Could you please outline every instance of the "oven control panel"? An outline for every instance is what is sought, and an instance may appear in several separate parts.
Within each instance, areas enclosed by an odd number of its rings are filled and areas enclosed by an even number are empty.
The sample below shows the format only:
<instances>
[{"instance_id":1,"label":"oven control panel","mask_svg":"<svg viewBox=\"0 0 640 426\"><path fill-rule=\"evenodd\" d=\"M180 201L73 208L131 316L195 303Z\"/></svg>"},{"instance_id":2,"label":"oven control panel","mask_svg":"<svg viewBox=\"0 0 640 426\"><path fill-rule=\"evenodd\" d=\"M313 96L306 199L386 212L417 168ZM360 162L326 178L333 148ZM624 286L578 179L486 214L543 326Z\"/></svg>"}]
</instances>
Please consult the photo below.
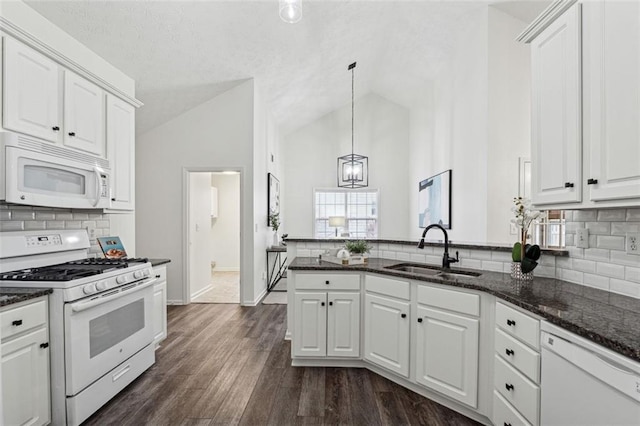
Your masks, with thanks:
<instances>
[{"instance_id":1,"label":"oven control panel","mask_svg":"<svg viewBox=\"0 0 640 426\"><path fill-rule=\"evenodd\" d=\"M24 237L26 238L26 243L27 247L37 247L58 246L62 246L62 237L58 234L51 234L47 235L37 235Z\"/></svg>"},{"instance_id":2,"label":"oven control panel","mask_svg":"<svg viewBox=\"0 0 640 426\"><path fill-rule=\"evenodd\" d=\"M106 291L147 278L151 277L151 268L145 265L132 271L130 267L128 271L121 269L109 273L101 274L99 278L95 278L90 282L70 288L65 291L65 300L70 301L77 300L84 297L93 296Z\"/></svg>"}]
</instances>

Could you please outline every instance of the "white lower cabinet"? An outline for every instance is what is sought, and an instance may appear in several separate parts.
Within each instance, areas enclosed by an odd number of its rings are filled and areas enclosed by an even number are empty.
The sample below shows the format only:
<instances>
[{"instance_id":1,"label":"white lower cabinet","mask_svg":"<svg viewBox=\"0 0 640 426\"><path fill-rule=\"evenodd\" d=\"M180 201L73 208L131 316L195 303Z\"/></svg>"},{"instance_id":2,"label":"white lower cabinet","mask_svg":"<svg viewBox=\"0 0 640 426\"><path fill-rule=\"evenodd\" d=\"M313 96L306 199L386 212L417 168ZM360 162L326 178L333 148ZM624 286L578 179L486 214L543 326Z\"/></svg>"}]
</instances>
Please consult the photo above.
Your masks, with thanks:
<instances>
[{"instance_id":1,"label":"white lower cabinet","mask_svg":"<svg viewBox=\"0 0 640 426\"><path fill-rule=\"evenodd\" d=\"M4 333L0 349L2 368L2 401L3 413L1 425L46 425L51 421L50 398L49 346L47 302L46 297L2 308L0 312L0 321L4 332L8 327L13 333Z\"/></svg>"},{"instance_id":2,"label":"white lower cabinet","mask_svg":"<svg viewBox=\"0 0 640 426\"><path fill-rule=\"evenodd\" d=\"M366 360L406 377L409 377L409 355L410 349L409 345L410 329L410 304L407 302L366 292L365 299L364 329L365 333L364 345L365 351L364 356Z\"/></svg>"},{"instance_id":3,"label":"white lower cabinet","mask_svg":"<svg viewBox=\"0 0 640 426\"><path fill-rule=\"evenodd\" d=\"M326 347L326 293L296 293L294 297L295 309L295 328L293 342L293 350L294 356L312 356L321 357L326 356L327 352Z\"/></svg>"},{"instance_id":4,"label":"white lower cabinet","mask_svg":"<svg viewBox=\"0 0 640 426\"><path fill-rule=\"evenodd\" d=\"M164 265L153 267L153 272L158 280L154 285L154 295L153 293L154 309L153 317L154 343L155 347L159 348L159 343L167 337L167 295L166 266Z\"/></svg>"},{"instance_id":5,"label":"white lower cabinet","mask_svg":"<svg viewBox=\"0 0 640 426\"><path fill-rule=\"evenodd\" d=\"M418 306L417 313L416 381L421 384L448 396L472 407L477 408L478 366L479 320L454 313Z\"/></svg>"},{"instance_id":6,"label":"white lower cabinet","mask_svg":"<svg viewBox=\"0 0 640 426\"><path fill-rule=\"evenodd\" d=\"M339 357L358 357L360 354L360 293L327 293L328 303L327 312L327 355Z\"/></svg>"}]
</instances>

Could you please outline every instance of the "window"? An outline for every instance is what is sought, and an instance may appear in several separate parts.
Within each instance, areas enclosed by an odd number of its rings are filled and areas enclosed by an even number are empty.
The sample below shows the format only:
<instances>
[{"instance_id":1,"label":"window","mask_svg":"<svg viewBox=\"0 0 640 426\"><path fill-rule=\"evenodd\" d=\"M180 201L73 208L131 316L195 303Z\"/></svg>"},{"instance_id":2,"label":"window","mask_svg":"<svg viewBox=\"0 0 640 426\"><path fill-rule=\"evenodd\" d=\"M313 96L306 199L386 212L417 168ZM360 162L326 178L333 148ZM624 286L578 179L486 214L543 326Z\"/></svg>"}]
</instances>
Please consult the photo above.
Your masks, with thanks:
<instances>
[{"instance_id":1,"label":"window","mask_svg":"<svg viewBox=\"0 0 640 426\"><path fill-rule=\"evenodd\" d=\"M565 247L565 222L564 211L560 210L550 210L543 217L538 224L535 224L532 228L532 241L544 248L555 248L559 249Z\"/></svg>"},{"instance_id":2,"label":"window","mask_svg":"<svg viewBox=\"0 0 640 426\"><path fill-rule=\"evenodd\" d=\"M377 238L378 232L378 190L343 190L333 189L331 190L314 190L314 232L315 238L329 238L337 235L352 238ZM337 228L329 225L329 219L332 215L345 217L345 226Z\"/></svg>"}]
</instances>

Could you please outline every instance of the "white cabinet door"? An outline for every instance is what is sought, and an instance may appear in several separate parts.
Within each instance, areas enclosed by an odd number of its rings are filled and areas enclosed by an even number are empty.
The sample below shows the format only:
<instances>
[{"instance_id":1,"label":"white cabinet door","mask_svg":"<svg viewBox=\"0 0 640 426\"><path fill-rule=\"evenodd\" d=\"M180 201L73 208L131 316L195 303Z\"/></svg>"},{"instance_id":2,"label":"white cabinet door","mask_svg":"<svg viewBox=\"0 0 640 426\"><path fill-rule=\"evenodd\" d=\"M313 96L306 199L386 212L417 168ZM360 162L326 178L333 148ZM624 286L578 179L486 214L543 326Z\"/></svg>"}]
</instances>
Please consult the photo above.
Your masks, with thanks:
<instances>
[{"instance_id":1,"label":"white cabinet door","mask_svg":"<svg viewBox=\"0 0 640 426\"><path fill-rule=\"evenodd\" d=\"M619 199L640 198L640 3L636 1L616 2L587 2L583 5L584 32L585 146L589 154L588 170L584 174L589 183L589 198L594 201L602 201Z\"/></svg>"},{"instance_id":2,"label":"white cabinet door","mask_svg":"<svg viewBox=\"0 0 640 426\"><path fill-rule=\"evenodd\" d=\"M135 133L135 108L121 100L111 95L107 95L107 114L106 118L107 128L107 139L108 155L112 171L112 181L111 208L123 210L134 210L134 195Z\"/></svg>"},{"instance_id":3,"label":"white cabinet door","mask_svg":"<svg viewBox=\"0 0 640 426\"><path fill-rule=\"evenodd\" d=\"M48 335L46 327L10 341L1 345L2 376L3 420L2 425L44 425L50 423L50 389Z\"/></svg>"},{"instance_id":4,"label":"white cabinet door","mask_svg":"<svg viewBox=\"0 0 640 426\"><path fill-rule=\"evenodd\" d=\"M365 298L365 337L364 341L365 349L365 359L371 362L408 378L409 368L410 303L366 293Z\"/></svg>"},{"instance_id":5,"label":"white cabinet door","mask_svg":"<svg viewBox=\"0 0 640 426\"><path fill-rule=\"evenodd\" d=\"M294 319L295 317L293 343L293 352L294 356L326 356L327 306L326 308L327 294L323 293L296 293L294 297L295 310Z\"/></svg>"},{"instance_id":6,"label":"white cabinet door","mask_svg":"<svg viewBox=\"0 0 640 426\"><path fill-rule=\"evenodd\" d=\"M575 4L542 32L531 42L532 62L532 200L535 205L581 202L582 196L581 84L580 13L579 4Z\"/></svg>"},{"instance_id":7,"label":"white cabinet door","mask_svg":"<svg viewBox=\"0 0 640 426\"><path fill-rule=\"evenodd\" d=\"M69 71L64 72L64 142L65 146L83 151L102 157L106 157L104 130L105 119L104 114L104 92L97 86Z\"/></svg>"},{"instance_id":8,"label":"white cabinet door","mask_svg":"<svg viewBox=\"0 0 640 426\"><path fill-rule=\"evenodd\" d=\"M479 320L443 311L418 306L417 310L418 318L417 331L416 376L417 382L474 408L477 406L478 370Z\"/></svg>"},{"instance_id":9,"label":"white cabinet door","mask_svg":"<svg viewBox=\"0 0 640 426\"><path fill-rule=\"evenodd\" d=\"M153 297L154 303L154 314L153 318L154 324L154 344L157 348L160 342L166 338L167 334L167 330L166 289L166 281L162 281L154 285L154 293Z\"/></svg>"},{"instance_id":10,"label":"white cabinet door","mask_svg":"<svg viewBox=\"0 0 640 426\"><path fill-rule=\"evenodd\" d=\"M360 293L328 293L327 344L327 356L350 357L359 357L360 353L359 347L360 337Z\"/></svg>"},{"instance_id":11,"label":"white cabinet door","mask_svg":"<svg viewBox=\"0 0 640 426\"><path fill-rule=\"evenodd\" d=\"M58 140L62 125L59 120L59 109L60 98L58 80L58 66L51 60L13 39L5 37L4 44L3 117L3 126L7 129L26 134L54 142Z\"/></svg>"}]
</instances>

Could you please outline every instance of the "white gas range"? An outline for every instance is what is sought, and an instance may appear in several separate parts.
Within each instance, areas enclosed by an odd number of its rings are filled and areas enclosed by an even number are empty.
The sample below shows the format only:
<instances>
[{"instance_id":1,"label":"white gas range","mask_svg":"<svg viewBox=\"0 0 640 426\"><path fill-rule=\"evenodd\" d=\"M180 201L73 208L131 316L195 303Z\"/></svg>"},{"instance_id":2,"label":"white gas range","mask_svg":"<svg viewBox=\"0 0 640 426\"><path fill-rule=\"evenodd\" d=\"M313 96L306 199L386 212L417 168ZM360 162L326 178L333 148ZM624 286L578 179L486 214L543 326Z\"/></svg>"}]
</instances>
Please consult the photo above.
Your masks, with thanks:
<instances>
[{"instance_id":1,"label":"white gas range","mask_svg":"<svg viewBox=\"0 0 640 426\"><path fill-rule=\"evenodd\" d=\"M52 425L79 425L155 362L153 343L153 286L156 279L151 273L151 264L145 259L92 259L87 257L90 244L86 230L49 230L41 231L0 232L0 287L52 288L53 292L49 298L49 316L51 371Z\"/></svg>"}]
</instances>

